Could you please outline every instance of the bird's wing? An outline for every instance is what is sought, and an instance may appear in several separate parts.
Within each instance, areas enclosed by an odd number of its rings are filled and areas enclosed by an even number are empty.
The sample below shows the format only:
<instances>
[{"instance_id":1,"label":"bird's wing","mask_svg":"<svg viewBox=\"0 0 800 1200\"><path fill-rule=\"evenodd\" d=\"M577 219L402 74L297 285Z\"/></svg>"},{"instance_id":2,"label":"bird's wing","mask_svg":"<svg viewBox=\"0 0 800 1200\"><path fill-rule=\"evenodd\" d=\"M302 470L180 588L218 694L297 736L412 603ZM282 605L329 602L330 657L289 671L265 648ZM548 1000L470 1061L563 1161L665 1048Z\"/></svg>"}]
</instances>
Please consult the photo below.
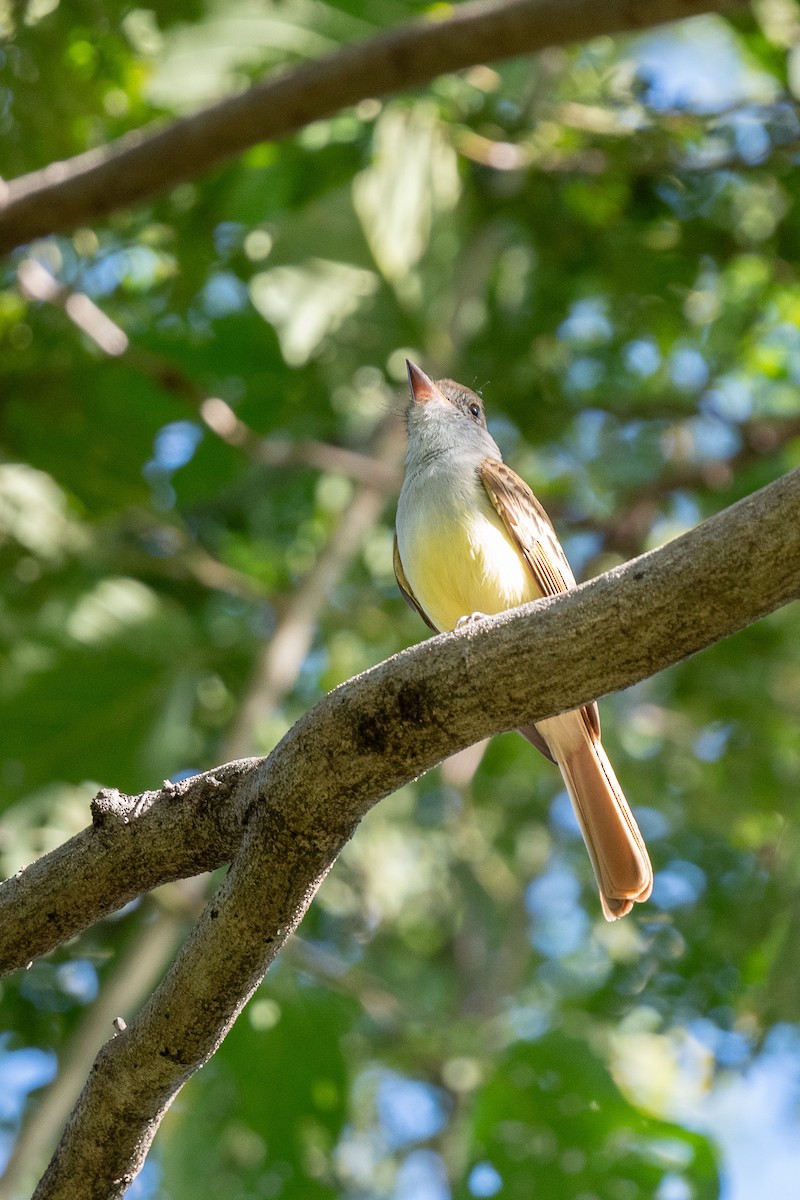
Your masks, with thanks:
<instances>
[{"instance_id":1,"label":"bird's wing","mask_svg":"<svg viewBox=\"0 0 800 1200\"><path fill-rule=\"evenodd\" d=\"M481 464L480 473L483 484L497 512L527 563L541 592L547 596L564 592L575 586L574 575L547 514L525 481L504 463L487 457Z\"/></svg>"},{"instance_id":2,"label":"bird's wing","mask_svg":"<svg viewBox=\"0 0 800 1200\"><path fill-rule=\"evenodd\" d=\"M481 462L480 473L482 483L505 527L524 559L537 585L545 597L565 592L575 586L575 579L568 561L547 514L525 481L504 463L487 457ZM600 737L600 725L597 707L594 703L581 710L594 741Z\"/></svg>"},{"instance_id":3,"label":"bird's wing","mask_svg":"<svg viewBox=\"0 0 800 1200\"><path fill-rule=\"evenodd\" d=\"M400 556L397 536L395 533L393 551L393 563L396 580L400 591L408 605L415 610L427 625L436 633L440 632L432 623L420 605L416 598L405 574Z\"/></svg>"}]
</instances>

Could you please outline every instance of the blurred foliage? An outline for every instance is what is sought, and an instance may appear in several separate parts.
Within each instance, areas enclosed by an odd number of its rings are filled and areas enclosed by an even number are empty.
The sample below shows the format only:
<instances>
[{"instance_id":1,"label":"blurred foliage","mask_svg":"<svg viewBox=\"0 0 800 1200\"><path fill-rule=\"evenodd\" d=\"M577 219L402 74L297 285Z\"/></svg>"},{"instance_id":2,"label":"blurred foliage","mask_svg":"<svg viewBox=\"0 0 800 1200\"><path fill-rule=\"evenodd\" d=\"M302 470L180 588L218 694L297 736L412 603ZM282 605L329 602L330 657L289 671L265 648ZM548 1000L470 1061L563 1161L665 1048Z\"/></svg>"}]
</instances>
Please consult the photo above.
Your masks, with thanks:
<instances>
[{"instance_id":1,"label":"blurred foliage","mask_svg":"<svg viewBox=\"0 0 800 1200\"><path fill-rule=\"evenodd\" d=\"M246 450L260 438L309 439L372 454L376 429L401 403L405 355L484 390L492 432L553 513L578 573L586 576L672 536L800 462L800 224L798 217L800 10L793 0L760 0L753 15L711 19L444 76L424 92L348 111L96 227L19 249L0 273L0 515L3 865L11 872L84 825L94 780L134 792L222 759L260 659L359 486L333 466L267 465ZM458 758L372 811L327 882L301 931L208 1067L179 1095L138 1185L138 1196L331 1197L403 1200L540 1195L555 1200L677 1200L794 1195L800 1166L794 1096L800 1078L797 795L800 784L800 646L796 613L789 609L603 705L607 744L650 843L657 874L653 902L617 926L603 924L588 865L555 770L512 734ZM5 176L25 172L240 89L265 69L305 60L424 10L397 0L171 1L136 10L115 0L0 4L0 132ZM22 1119L37 1121L36 1096L159 901L128 910L2 986L0 1148L9 1153ZM426 633L398 596L391 572L392 495L330 592L299 675L249 733L249 751L260 754L326 690ZM227 404L250 440L219 437L204 397ZM58 282L50 303L19 284L33 259Z\"/></svg>"}]
</instances>

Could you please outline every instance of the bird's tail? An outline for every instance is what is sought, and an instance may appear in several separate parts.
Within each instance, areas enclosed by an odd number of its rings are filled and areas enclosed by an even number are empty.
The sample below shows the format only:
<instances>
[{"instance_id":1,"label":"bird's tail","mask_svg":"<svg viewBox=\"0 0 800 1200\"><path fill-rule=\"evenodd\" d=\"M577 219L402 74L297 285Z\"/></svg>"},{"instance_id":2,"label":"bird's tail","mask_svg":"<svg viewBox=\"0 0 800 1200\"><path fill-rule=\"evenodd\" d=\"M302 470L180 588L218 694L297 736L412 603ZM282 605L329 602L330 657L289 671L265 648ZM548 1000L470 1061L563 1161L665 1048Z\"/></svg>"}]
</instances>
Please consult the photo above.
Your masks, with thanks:
<instances>
[{"instance_id":1,"label":"bird's tail","mask_svg":"<svg viewBox=\"0 0 800 1200\"><path fill-rule=\"evenodd\" d=\"M595 873L604 914L607 920L612 921L627 914L636 902L647 900L652 890L653 874L648 852L636 822L601 743L587 739L557 760L580 826Z\"/></svg>"},{"instance_id":2,"label":"bird's tail","mask_svg":"<svg viewBox=\"0 0 800 1200\"><path fill-rule=\"evenodd\" d=\"M599 739L594 738L581 720L579 725L575 719L579 714L566 714L538 725L536 732L540 741L544 739L561 772L581 829L596 877L604 915L610 922L629 913L635 902L645 901L652 891L653 873L647 850L637 824ZM520 731L529 736L528 728Z\"/></svg>"}]
</instances>

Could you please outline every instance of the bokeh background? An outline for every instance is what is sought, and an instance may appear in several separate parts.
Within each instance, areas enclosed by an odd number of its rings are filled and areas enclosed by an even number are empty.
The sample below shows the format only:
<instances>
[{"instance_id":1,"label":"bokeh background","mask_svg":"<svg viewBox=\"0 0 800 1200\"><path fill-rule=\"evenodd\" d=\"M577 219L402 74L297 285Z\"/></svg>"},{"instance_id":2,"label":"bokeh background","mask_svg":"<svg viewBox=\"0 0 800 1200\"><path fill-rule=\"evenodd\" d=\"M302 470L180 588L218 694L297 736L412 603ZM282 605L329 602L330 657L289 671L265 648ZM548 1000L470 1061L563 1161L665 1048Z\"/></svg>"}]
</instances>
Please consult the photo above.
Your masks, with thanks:
<instances>
[{"instance_id":1,"label":"bokeh background","mask_svg":"<svg viewBox=\"0 0 800 1200\"><path fill-rule=\"evenodd\" d=\"M442 78L423 92L361 105L101 224L19 249L0 273L1 865L8 874L87 824L87 803L99 783L134 792L244 754L267 753L293 721L334 685L427 634L397 594L390 560L401 451L405 355L483 391L493 435L550 509L579 577L587 577L677 534L800 462L799 5L792 0L760 0L754 10L577 46ZM212 1062L181 1092L130 1195L140 1200L196 1197L373 1200L563 1200L777 1200L795 1196L800 1175L800 839L800 638L791 608L602 705L606 744L651 847L657 877L651 903L612 927L603 922L587 859L556 770L513 734L472 749L385 801L368 816L322 889L308 917ZM269 68L304 61L425 10L405 0L155 0L143 9L110 0L32 0L0 6L0 157L8 178L240 90ZM1 985L0 1197L26 1196L113 1016L131 1018L170 960L202 898L199 885L165 887Z\"/></svg>"}]
</instances>

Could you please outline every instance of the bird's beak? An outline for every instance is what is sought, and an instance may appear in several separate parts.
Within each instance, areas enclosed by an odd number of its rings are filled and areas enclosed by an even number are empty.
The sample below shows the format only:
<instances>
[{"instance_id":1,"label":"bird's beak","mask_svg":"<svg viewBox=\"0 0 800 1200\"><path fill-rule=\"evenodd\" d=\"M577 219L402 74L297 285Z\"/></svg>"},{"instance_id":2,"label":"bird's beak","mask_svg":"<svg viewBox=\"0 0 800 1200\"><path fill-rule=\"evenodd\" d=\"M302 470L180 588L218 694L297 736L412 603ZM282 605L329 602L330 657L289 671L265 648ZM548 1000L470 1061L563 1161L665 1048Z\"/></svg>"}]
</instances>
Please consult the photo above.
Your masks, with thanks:
<instances>
[{"instance_id":1,"label":"bird's beak","mask_svg":"<svg viewBox=\"0 0 800 1200\"><path fill-rule=\"evenodd\" d=\"M423 405L433 400L446 401L442 393L431 378L415 364L407 358L406 363L411 394L414 404Z\"/></svg>"}]
</instances>

